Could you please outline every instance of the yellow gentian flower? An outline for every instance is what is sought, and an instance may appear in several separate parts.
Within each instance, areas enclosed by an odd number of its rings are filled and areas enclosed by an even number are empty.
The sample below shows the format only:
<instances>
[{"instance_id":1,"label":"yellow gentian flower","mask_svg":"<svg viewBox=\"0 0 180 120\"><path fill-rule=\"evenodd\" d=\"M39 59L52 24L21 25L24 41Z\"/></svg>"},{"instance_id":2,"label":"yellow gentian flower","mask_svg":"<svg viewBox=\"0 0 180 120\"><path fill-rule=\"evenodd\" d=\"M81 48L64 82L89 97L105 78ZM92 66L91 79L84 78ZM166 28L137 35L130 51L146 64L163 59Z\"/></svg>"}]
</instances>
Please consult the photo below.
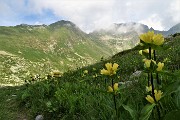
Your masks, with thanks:
<instances>
[{"instance_id":1,"label":"yellow gentian flower","mask_svg":"<svg viewBox=\"0 0 180 120\"><path fill-rule=\"evenodd\" d=\"M147 59L143 62L145 62L145 65L148 69L150 67L151 61L152 60Z\"/></svg>"},{"instance_id":2,"label":"yellow gentian flower","mask_svg":"<svg viewBox=\"0 0 180 120\"><path fill-rule=\"evenodd\" d=\"M149 49L144 49L146 50L142 50L144 51L142 52L149 53ZM152 48L151 51L152 55L154 51Z\"/></svg>"},{"instance_id":3,"label":"yellow gentian flower","mask_svg":"<svg viewBox=\"0 0 180 120\"><path fill-rule=\"evenodd\" d=\"M159 101L160 100L163 93L162 91L161 93L161 90L156 91L158 90L154 90L155 96L156 101Z\"/></svg>"},{"instance_id":4,"label":"yellow gentian flower","mask_svg":"<svg viewBox=\"0 0 180 120\"><path fill-rule=\"evenodd\" d=\"M146 67L149 68L151 64L152 61L155 65L156 63L157 62L151 59L151 60L145 58L144 60L143 58L143 62L144 62Z\"/></svg>"},{"instance_id":5,"label":"yellow gentian flower","mask_svg":"<svg viewBox=\"0 0 180 120\"><path fill-rule=\"evenodd\" d=\"M114 87L114 91L117 91L118 89L118 83L115 83L113 87Z\"/></svg>"},{"instance_id":6,"label":"yellow gentian flower","mask_svg":"<svg viewBox=\"0 0 180 120\"><path fill-rule=\"evenodd\" d=\"M147 95L146 100L151 103L153 104L154 103L154 99L149 95Z\"/></svg>"},{"instance_id":7,"label":"yellow gentian flower","mask_svg":"<svg viewBox=\"0 0 180 120\"><path fill-rule=\"evenodd\" d=\"M154 34L154 31L149 31L146 33L142 34L139 36L140 40L145 41L143 42L148 43L156 45L162 45L164 42L164 38L162 34Z\"/></svg>"},{"instance_id":8,"label":"yellow gentian flower","mask_svg":"<svg viewBox=\"0 0 180 120\"><path fill-rule=\"evenodd\" d=\"M158 45L162 45L164 42L164 38L162 34L157 34L153 36L153 44Z\"/></svg>"},{"instance_id":9,"label":"yellow gentian flower","mask_svg":"<svg viewBox=\"0 0 180 120\"><path fill-rule=\"evenodd\" d=\"M108 75L110 75L109 71L104 69L104 68L101 70L101 74Z\"/></svg>"},{"instance_id":10,"label":"yellow gentian flower","mask_svg":"<svg viewBox=\"0 0 180 120\"><path fill-rule=\"evenodd\" d=\"M162 71L163 66L164 68L164 63L159 62L158 64L158 68L155 70L159 71Z\"/></svg>"},{"instance_id":11,"label":"yellow gentian flower","mask_svg":"<svg viewBox=\"0 0 180 120\"><path fill-rule=\"evenodd\" d=\"M118 83L116 83L113 85L113 88L111 86L108 86L108 92L113 92L114 91L114 92L117 92L118 91ZM113 90L114 89L114 90Z\"/></svg>"},{"instance_id":12,"label":"yellow gentian flower","mask_svg":"<svg viewBox=\"0 0 180 120\"><path fill-rule=\"evenodd\" d=\"M141 55L143 55L143 53L149 53L149 49L144 49L146 50L140 50L139 53ZM153 54L154 50L152 48L151 50L151 54Z\"/></svg>"},{"instance_id":13,"label":"yellow gentian flower","mask_svg":"<svg viewBox=\"0 0 180 120\"><path fill-rule=\"evenodd\" d=\"M101 74L112 76L112 75L116 74L117 69L119 65L116 63L115 62L112 66L112 63L106 63L105 65L107 69L106 71L104 68L101 70Z\"/></svg>"},{"instance_id":14,"label":"yellow gentian flower","mask_svg":"<svg viewBox=\"0 0 180 120\"><path fill-rule=\"evenodd\" d=\"M142 34L138 37L140 37L140 40L144 41L146 43L152 43L153 38L154 34L154 31L149 31L146 33Z\"/></svg>"},{"instance_id":15,"label":"yellow gentian flower","mask_svg":"<svg viewBox=\"0 0 180 120\"><path fill-rule=\"evenodd\" d=\"M156 91L158 90L154 90L154 95L157 103L159 100L160 100L163 93L162 91L161 93L161 90ZM147 95L146 100L151 103L155 103L154 99L152 99L154 98L149 95Z\"/></svg>"},{"instance_id":16,"label":"yellow gentian flower","mask_svg":"<svg viewBox=\"0 0 180 120\"><path fill-rule=\"evenodd\" d=\"M139 54L142 55L142 50L141 51L140 49Z\"/></svg>"},{"instance_id":17,"label":"yellow gentian flower","mask_svg":"<svg viewBox=\"0 0 180 120\"><path fill-rule=\"evenodd\" d=\"M150 87L146 86L146 91L148 92L152 91L152 86L148 86Z\"/></svg>"},{"instance_id":18,"label":"yellow gentian flower","mask_svg":"<svg viewBox=\"0 0 180 120\"><path fill-rule=\"evenodd\" d=\"M108 71L110 71L112 68L112 63L106 63L105 65Z\"/></svg>"},{"instance_id":19,"label":"yellow gentian flower","mask_svg":"<svg viewBox=\"0 0 180 120\"><path fill-rule=\"evenodd\" d=\"M113 92L113 88L110 86L108 86L108 92Z\"/></svg>"}]
</instances>

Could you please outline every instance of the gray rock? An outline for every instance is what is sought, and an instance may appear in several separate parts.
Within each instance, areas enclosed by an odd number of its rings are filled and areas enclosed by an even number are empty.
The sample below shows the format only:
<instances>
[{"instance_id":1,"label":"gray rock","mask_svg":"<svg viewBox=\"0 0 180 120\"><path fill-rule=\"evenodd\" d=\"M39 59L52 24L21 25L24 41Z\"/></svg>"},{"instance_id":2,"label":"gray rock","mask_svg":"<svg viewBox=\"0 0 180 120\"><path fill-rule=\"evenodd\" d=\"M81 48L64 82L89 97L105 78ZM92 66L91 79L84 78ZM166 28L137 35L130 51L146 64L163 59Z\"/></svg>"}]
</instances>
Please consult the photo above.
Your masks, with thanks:
<instances>
[{"instance_id":1,"label":"gray rock","mask_svg":"<svg viewBox=\"0 0 180 120\"><path fill-rule=\"evenodd\" d=\"M43 115L37 115L35 119L36 120L43 120Z\"/></svg>"},{"instance_id":2,"label":"gray rock","mask_svg":"<svg viewBox=\"0 0 180 120\"><path fill-rule=\"evenodd\" d=\"M135 77L139 77L141 75L142 71L136 71L129 77L131 78Z\"/></svg>"}]
</instances>

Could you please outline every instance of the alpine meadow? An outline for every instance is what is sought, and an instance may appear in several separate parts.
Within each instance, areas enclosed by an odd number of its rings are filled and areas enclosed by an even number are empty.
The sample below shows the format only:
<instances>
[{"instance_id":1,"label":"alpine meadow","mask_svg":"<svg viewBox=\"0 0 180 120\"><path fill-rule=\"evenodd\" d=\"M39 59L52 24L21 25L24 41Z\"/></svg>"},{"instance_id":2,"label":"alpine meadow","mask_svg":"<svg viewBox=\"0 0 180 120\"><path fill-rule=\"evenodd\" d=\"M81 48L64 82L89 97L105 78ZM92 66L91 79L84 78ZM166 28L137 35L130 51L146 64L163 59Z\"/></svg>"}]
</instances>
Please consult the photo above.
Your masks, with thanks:
<instances>
[{"instance_id":1,"label":"alpine meadow","mask_svg":"<svg viewBox=\"0 0 180 120\"><path fill-rule=\"evenodd\" d=\"M137 23L131 23L113 24L111 28L105 29L97 30L88 34L84 32L73 23L69 21L62 20L48 25L31 25L23 24L9 27L5 26L0 27L0 77L0 120L29 120L33 119L40 120L178 120L180 116L180 27L179 23L167 31L158 31L153 29L149 29L146 25ZM127 28L127 32L119 32L123 28ZM137 31L137 25L141 27L141 31Z\"/></svg>"}]
</instances>

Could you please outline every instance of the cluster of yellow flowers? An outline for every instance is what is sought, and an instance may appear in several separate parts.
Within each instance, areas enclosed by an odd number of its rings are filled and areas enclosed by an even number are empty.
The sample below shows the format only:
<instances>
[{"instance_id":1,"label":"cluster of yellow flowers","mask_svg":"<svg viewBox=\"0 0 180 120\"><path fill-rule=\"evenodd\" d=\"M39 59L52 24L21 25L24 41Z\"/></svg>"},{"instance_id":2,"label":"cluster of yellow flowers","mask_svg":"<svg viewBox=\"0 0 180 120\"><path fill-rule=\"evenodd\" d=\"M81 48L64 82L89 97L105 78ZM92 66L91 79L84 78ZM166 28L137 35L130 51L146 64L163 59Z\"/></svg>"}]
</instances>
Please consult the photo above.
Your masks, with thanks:
<instances>
[{"instance_id":1,"label":"cluster of yellow flowers","mask_svg":"<svg viewBox=\"0 0 180 120\"><path fill-rule=\"evenodd\" d=\"M108 86L108 92L113 93L114 92L116 94L118 90L118 83L115 83L112 88L112 86Z\"/></svg>"},{"instance_id":2,"label":"cluster of yellow flowers","mask_svg":"<svg viewBox=\"0 0 180 120\"><path fill-rule=\"evenodd\" d=\"M148 86L150 87L146 86L146 91L148 92L152 91L152 86Z\"/></svg>"},{"instance_id":3,"label":"cluster of yellow flowers","mask_svg":"<svg viewBox=\"0 0 180 120\"><path fill-rule=\"evenodd\" d=\"M149 49L144 49L146 50L140 50L139 53L140 55L144 55L142 54L144 53L148 54L149 53ZM153 54L154 50L152 48L151 50L151 54Z\"/></svg>"},{"instance_id":4,"label":"cluster of yellow flowers","mask_svg":"<svg viewBox=\"0 0 180 120\"><path fill-rule=\"evenodd\" d=\"M158 102L160 100L163 93L162 91L161 93L161 90L156 91L158 90L154 90L154 94L156 102ZM154 99L152 99L154 98L149 95L147 95L146 100L151 103L155 103ZM151 91L152 91L152 90L151 89Z\"/></svg>"},{"instance_id":5,"label":"cluster of yellow flowers","mask_svg":"<svg viewBox=\"0 0 180 120\"><path fill-rule=\"evenodd\" d=\"M101 71L101 74L106 75L112 76L112 75L116 74L117 69L119 65L116 63L115 62L112 66L112 63L107 63L105 64L106 68L105 70L104 67ZM106 71L106 69L107 69L107 70Z\"/></svg>"},{"instance_id":6,"label":"cluster of yellow flowers","mask_svg":"<svg viewBox=\"0 0 180 120\"><path fill-rule=\"evenodd\" d=\"M140 40L140 45L145 47L146 48L150 48L148 49L140 50L139 53L140 55L144 55L146 57L149 53L149 59L146 58L144 59L143 60L145 67L146 68L152 72L156 71L157 72L162 71L163 67L164 67L164 63L160 62L156 63L155 55L155 51L156 47L154 46L159 46L163 44L164 42L164 38L162 34L154 34L154 31L149 31L146 33L142 34L139 36ZM154 90L154 87L153 89L151 88L155 86L148 86L150 87L146 87L146 91L148 92L152 92L152 96L148 95L147 94L146 100L151 103L153 103L158 102L161 98L162 93L161 90ZM151 58L152 55L154 55L154 58ZM153 85L153 83L150 84Z\"/></svg>"},{"instance_id":7,"label":"cluster of yellow flowers","mask_svg":"<svg viewBox=\"0 0 180 120\"><path fill-rule=\"evenodd\" d=\"M105 64L106 68L105 70L104 67L101 71L101 74L110 76L115 75L119 65L117 63L111 64L113 63L107 63ZM112 86L108 86L108 92L116 94L118 90L118 83L116 83Z\"/></svg>"},{"instance_id":8,"label":"cluster of yellow flowers","mask_svg":"<svg viewBox=\"0 0 180 120\"><path fill-rule=\"evenodd\" d=\"M157 66L156 71L162 71L163 67L164 67L164 63L158 62L158 64L156 64L156 61L155 61L151 59L152 60L147 59L143 59L143 61L145 65L146 68L150 68L151 64L152 63Z\"/></svg>"},{"instance_id":9,"label":"cluster of yellow flowers","mask_svg":"<svg viewBox=\"0 0 180 120\"><path fill-rule=\"evenodd\" d=\"M154 34L154 31L148 31L148 32L139 36L140 40L141 40L146 43L151 44L158 45L162 45L164 42L164 38L162 34Z\"/></svg>"}]
</instances>

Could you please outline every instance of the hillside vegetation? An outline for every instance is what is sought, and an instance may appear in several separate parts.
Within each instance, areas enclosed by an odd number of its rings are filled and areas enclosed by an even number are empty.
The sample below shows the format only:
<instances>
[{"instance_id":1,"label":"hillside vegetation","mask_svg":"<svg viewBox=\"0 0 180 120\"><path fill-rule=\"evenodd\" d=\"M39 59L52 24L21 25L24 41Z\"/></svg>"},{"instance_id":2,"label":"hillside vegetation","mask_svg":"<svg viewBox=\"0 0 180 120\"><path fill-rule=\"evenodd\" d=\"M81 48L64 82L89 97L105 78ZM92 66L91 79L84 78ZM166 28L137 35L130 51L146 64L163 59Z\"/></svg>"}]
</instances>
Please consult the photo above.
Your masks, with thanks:
<instances>
[{"instance_id":1,"label":"hillside vegetation","mask_svg":"<svg viewBox=\"0 0 180 120\"><path fill-rule=\"evenodd\" d=\"M112 55L110 48L105 45L94 42L87 34L83 32L77 27L72 23L68 21L59 21L48 26L44 25L40 25L34 26L24 24L12 27L5 27L1 26L0 29L0 69L0 81L1 85L11 85L22 84L28 75L33 74L39 74L43 75L54 70L58 70L62 73L70 69L73 69L94 63L100 60L102 56L105 57Z\"/></svg>"},{"instance_id":2,"label":"hillside vegetation","mask_svg":"<svg viewBox=\"0 0 180 120\"><path fill-rule=\"evenodd\" d=\"M180 108L180 88L180 81L179 83L180 75L180 70L179 72L180 64L180 37L178 34L175 37L171 37L165 40L163 47L166 50L159 50L156 52L157 56L157 61L164 61L165 65L163 69L164 72L159 73L159 78L162 83L159 87L163 92L162 98L156 103L150 104L145 98L148 93L146 92L147 80L147 74L144 70L144 65L142 61L143 56L139 55L139 51L140 45L130 50L124 51L117 54L110 59L79 69L72 71L65 72L63 75L56 73L53 74L54 78L50 75L45 78L41 77L35 77L29 78L26 82L26 86L22 86L19 91L17 99L20 103L20 107L25 107L28 111L26 116L29 116L30 119L34 119L38 115L42 115L45 119L50 120L48 119L83 120L101 119L105 120L116 119L134 120L138 119L142 120L155 119L171 120L171 119L175 120L179 118ZM115 74L112 78L101 74L99 71L106 67L104 65L109 62L114 63L120 64ZM114 83L119 83L118 90L116 93L107 92L107 87L112 85L111 84L113 78ZM116 106L114 103L116 100Z\"/></svg>"}]
</instances>

